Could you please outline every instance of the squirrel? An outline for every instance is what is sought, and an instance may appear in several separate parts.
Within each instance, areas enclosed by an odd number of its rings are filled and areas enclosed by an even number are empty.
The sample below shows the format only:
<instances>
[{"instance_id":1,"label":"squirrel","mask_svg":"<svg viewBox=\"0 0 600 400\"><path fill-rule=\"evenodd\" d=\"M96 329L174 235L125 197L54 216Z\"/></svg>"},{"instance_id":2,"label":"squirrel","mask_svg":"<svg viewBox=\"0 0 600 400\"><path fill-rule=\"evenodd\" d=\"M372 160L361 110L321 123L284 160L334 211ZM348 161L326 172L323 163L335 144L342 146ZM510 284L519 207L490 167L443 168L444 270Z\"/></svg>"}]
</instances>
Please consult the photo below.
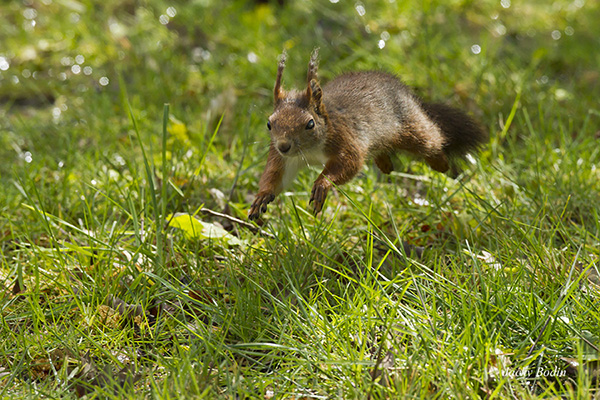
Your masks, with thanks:
<instances>
[{"instance_id":1,"label":"squirrel","mask_svg":"<svg viewBox=\"0 0 600 400\"><path fill-rule=\"evenodd\" d=\"M487 135L476 121L463 112L441 103L425 103L394 75L376 71L351 72L340 75L322 88L317 77L318 59L318 49L314 49L308 65L307 86L304 90L284 91L281 83L286 60L285 51L280 57L274 90L274 111L268 119L267 126L270 132L271 142L265 169L259 182L259 190L248 214L250 220L258 219L280 192L292 182L300 168L307 165L323 165L324 169L313 184L310 200L315 215L321 211L328 192L332 187L344 184L358 174L366 161L372 158L380 170L386 175L394 171L390 155L402 150L421 156L434 171L445 172L449 170L452 161L463 159L469 152L478 150L487 140Z\"/></svg>"}]
</instances>

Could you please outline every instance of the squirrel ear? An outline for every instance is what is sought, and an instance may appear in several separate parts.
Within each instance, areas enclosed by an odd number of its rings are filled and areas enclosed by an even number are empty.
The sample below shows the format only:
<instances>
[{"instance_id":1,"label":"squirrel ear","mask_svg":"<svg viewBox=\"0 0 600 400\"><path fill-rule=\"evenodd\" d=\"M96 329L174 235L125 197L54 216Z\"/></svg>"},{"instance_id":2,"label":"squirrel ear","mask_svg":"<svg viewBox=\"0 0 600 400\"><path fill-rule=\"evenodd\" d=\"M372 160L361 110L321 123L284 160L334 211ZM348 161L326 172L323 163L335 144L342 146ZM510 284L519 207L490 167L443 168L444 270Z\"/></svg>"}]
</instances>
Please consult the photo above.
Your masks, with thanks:
<instances>
[{"instance_id":1,"label":"squirrel ear","mask_svg":"<svg viewBox=\"0 0 600 400\"><path fill-rule=\"evenodd\" d=\"M279 59L276 81L274 89L274 100L277 104L285 95L284 91L281 87L282 74L284 69L287 56L285 49Z\"/></svg>"},{"instance_id":2,"label":"squirrel ear","mask_svg":"<svg viewBox=\"0 0 600 400\"><path fill-rule=\"evenodd\" d=\"M322 101L322 96L323 92L319 83L316 79L312 79L309 83L307 91L308 91L309 99L310 103L314 106L317 113L321 115L324 113L324 109Z\"/></svg>"},{"instance_id":3,"label":"squirrel ear","mask_svg":"<svg viewBox=\"0 0 600 400\"><path fill-rule=\"evenodd\" d=\"M324 109L322 101L322 90L318 81L317 73L318 63L318 54L319 48L315 48L312 52L308 67L307 81L307 85L306 94L310 102L314 107L316 112L321 115L324 113Z\"/></svg>"},{"instance_id":4,"label":"squirrel ear","mask_svg":"<svg viewBox=\"0 0 600 400\"><path fill-rule=\"evenodd\" d=\"M318 54L319 48L315 48L312 53L311 56L308 66L307 82L310 90L310 84L313 79L317 80L318 58Z\"/></svg>"}]
</instances>

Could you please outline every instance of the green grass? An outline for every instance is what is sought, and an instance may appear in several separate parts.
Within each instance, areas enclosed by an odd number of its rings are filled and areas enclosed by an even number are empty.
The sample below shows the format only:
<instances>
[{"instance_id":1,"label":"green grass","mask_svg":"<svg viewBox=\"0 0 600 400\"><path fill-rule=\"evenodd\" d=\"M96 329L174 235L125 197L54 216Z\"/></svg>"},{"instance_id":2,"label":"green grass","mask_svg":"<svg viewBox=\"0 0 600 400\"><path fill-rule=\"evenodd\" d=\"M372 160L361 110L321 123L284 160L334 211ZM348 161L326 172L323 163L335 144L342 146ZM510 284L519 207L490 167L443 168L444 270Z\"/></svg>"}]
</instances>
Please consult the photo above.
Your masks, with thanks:
<instances>
[{"instance_id":1,"label":"green grass","mask_svg":"<svg viewBox=\"0 0 600 400\"><path fill-rule=\"evenodd\" d=\"M288 2L284 5L212 1L25 0L0 4L0 266L0 398L352 398L587 398L598 395L600 303L599 252L600 130L599 5L594 1L514 2ZM303 85L310 51L318 45L321 54L320 75L325 82L344 70L381 69L397 73L426 99L447 101L474 114L490 132L491 142L458 181L431 171L424 163L403 155L394 160L398 173L382 177L371 163L359 177L330 195L320 216L312 217L307 202L317 171L302 172L291 193L280 197L269 207L261 233L203 210L221 211L244 221L264 165L269 138L265 125L271 108L277 57L285 47L290 57L283 82L287 87ZM404 243L424 249L421 257L403 252ZM188 213L204 222L191 224Z\"/></svg>"}]
</instances>

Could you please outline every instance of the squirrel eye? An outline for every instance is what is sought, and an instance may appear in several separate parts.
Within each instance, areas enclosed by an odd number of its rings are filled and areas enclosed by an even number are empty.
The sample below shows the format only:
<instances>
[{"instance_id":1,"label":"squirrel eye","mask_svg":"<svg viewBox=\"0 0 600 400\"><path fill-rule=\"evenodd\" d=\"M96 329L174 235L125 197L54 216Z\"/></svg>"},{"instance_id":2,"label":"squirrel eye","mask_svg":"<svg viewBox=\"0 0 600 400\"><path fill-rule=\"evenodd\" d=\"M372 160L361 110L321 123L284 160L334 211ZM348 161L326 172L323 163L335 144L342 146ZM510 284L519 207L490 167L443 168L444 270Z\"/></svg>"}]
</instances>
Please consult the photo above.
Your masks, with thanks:
<instances>
[{"instance_id":1,"label":"squirrel eye","mask_svg":"<svg viewBox=\"0 0 600 400\"><path fill-rule=\"evenodd\" d=\"M271 124L269 120L267 123L267 126L268 130L271 130Z\"/></svg>"},{"instance_id":2,"label":"squirrel eye","mask_svg":"<svg viewBox=\"0 0 600 400\"><path fill-rule=\"evenodd\" d=\"M313 119L312 119L307 123L306 128L307 130L312 129L314 128L315 124Z\"/></svg>"}]
</instances>

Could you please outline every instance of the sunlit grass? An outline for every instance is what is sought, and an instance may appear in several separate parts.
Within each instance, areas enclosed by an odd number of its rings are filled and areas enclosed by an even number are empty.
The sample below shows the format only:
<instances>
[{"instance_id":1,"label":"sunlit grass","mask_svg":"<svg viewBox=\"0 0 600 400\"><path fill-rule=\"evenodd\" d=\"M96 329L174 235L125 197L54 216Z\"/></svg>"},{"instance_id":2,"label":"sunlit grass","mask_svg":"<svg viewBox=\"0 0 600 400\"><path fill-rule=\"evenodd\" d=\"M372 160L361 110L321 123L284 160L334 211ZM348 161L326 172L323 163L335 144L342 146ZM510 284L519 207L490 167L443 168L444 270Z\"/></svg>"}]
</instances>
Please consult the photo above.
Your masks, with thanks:
<instances>
[{"instance_id":1,"label":"sunlit grass","mask_svg":"<svg viewBox=\"0 0 600 400\"><path fill-rule=\"evenodd\" d=\"M0 6L0 223L0 307L0 397L225 398L541 398L545 397L588 398L597 393L599 327L598 262L600 236L598 150L598 6L590 2L459 2L293 3L195 2L191 4L57 1L11 1ZM350 69L384 69L398 74L428 100L447 101L474 114L490 132L490 143L458 181L435 173L424 164L405 155L394 160L397 173L384 177L370 164L359 177L330 195L320 216L313 217L307 205L315 171L302 173L293 189L270 205L261 233L232 218L244 220L264 165L269 138L264 124L269 111L277 56L285 47L290 57L285 78L287 87L305 84L307 56L318 45L321 49L320 77L325 80ZM188 214L203 221L204 225L185 224ZM219 219L205 209L229 215Z\"/></svg>"}]
</instances>

